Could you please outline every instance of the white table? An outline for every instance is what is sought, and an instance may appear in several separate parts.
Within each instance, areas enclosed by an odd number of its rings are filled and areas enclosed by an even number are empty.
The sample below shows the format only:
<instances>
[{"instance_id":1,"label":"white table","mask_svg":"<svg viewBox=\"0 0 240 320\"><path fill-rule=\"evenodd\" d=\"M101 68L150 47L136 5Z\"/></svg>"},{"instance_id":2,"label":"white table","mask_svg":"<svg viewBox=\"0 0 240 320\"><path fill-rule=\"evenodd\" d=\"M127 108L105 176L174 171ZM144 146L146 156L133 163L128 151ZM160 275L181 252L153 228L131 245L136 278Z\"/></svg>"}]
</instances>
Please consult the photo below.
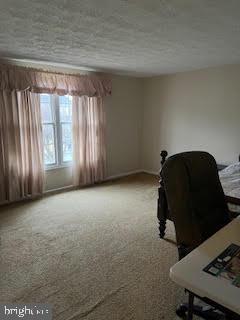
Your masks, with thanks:
<instances>
[{"instance_id":1,"label":"white table","mask_svg":"<svg viewBox=\"0 0 240 320\"><path fill-rule=\"evenodd\" d=\"M232 243L240 245L240 216L235 219L194 250L180 261L173 266L170 270L170 278L177 284L202 298L207 298L238 314L240 314L240 288L238 288L223 279L220 279L203 271L204 266L205 267L221 253Z\"/></svg>"}]
</instances>

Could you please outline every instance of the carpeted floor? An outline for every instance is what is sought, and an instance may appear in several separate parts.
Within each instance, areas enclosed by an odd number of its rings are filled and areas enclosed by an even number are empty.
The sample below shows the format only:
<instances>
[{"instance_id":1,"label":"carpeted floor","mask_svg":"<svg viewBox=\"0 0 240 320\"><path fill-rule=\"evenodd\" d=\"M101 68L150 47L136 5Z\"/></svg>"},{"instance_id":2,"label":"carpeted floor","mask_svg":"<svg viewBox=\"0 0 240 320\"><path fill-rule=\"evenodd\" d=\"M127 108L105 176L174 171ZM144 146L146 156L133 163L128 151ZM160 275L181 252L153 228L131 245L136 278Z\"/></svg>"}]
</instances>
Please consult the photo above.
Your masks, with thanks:
<instances>
[{"instance_id":1,"label":"carpeted floor","mask_svg":"<svg viewBox=\"0 0 240 320\"><path fill-rule=\"evenodd\" d=\"M0 287L0 302L4 303L49 303L53 305L54 320L75 320L79 319L94 320L139 320L176 319L175 312L176 305L184 298L183 290L169 280L169 269L177 260L177 251L174 243L174 231L169 222L167 238L171 241L159 240L156 215L157 193L157 178L149 175L140 174L91 188L63 193L27 203L1 208L0 221L1 230Z\"/></svg>"}]
</instances>

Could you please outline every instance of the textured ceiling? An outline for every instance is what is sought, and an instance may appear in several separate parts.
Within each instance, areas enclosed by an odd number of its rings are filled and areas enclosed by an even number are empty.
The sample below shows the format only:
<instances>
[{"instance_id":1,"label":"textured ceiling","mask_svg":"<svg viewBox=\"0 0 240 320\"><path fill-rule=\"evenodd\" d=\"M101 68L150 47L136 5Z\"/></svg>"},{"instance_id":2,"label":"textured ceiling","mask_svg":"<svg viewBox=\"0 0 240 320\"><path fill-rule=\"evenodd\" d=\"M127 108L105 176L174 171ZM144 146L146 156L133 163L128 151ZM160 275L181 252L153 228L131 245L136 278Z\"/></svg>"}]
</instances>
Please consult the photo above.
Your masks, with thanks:
<instances>
[{"instance_id":1,"label":"textured ceiling","mask_svg":"<svg viewBox=\"0 0 240 320\"><path fill-rule=\"evenodd\" d=\"M234 0L84 0L0 0L0 56L16 58L37 60L68 64L106 71L147 76L195 69L224 64L240 63L240 0Z\"/></svg>"}]
</instances>

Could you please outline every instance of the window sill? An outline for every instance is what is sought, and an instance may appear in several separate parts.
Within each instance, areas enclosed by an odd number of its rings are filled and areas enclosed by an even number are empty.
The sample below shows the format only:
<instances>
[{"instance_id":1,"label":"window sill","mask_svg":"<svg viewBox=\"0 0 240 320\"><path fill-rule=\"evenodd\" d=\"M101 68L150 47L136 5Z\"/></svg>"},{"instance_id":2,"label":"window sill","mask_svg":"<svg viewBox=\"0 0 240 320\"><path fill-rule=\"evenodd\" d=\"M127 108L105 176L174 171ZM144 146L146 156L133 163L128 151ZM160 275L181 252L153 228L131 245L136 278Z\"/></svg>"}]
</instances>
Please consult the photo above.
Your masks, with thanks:
<instances>
[{"instance_id":1,"label":"window sill","mask_svg":"<svg viewBox=\"0 0 240 320\"><path fill-rule=\"evenodd\" d=\"M44 170L47 171L55 170L60 169L72 167L72 163L68 163L68 164L57 165L49 166L45 166Z\"/></svg>"}]
</instances>

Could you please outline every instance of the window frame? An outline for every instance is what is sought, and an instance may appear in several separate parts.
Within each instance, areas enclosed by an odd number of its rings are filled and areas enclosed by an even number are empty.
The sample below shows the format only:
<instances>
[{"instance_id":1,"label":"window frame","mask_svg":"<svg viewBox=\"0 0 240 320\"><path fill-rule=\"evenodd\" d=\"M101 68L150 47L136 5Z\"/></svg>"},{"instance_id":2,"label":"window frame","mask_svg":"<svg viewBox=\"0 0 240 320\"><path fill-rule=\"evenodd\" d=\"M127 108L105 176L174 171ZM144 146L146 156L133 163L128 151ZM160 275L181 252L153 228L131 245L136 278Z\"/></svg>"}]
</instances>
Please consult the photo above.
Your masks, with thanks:
<instances>
[{"instance_id":1,"label":"window frame","mask_svg":"<svg viewBox=\"0 0 240 320\"><path fill-rule=\"evenodd\" d=\"M58 100L56 106L57 104L57 111L56 111L58 122L59 125L57 129L58 133L59 140L57 141L60 141L60 145L58 151L59 149L60 155L60 162L62 166L70 166L68 165L72 164L72 160L70 161L64 161L63 146L63 132L62 127L64 124L71 125L71 130L72 128L72 121L61 121L60 109L60 101L59 96L57 96ZM73 136L72 138L72 145L73 143ZM72 135L72 129L71 131L71 137ZM72 109L72 104L71 107ZM73 157L73 154L72 155Z\"/></svg>"},{"instance_id":2,"label":"window frame","mask_svg":"<svg viewBox=\"0 0 240 320\"><path fill-rule=\"evenodd\" d=\"M60 112L60 100L58 95L56 94L48 94L50 95L50 99L52 114L52 122L43 122L42 120L42 126L45 125L53 125L54 136L55 154L55 163L51 164L44 164L45 171L68 167L72 166L72 161L63 161L63 149L62 128L62 124L67 123L67 124L71 124L73 122L67 121L69 122L63 121L61 123Z\"/></svg>"}]
</instances>

